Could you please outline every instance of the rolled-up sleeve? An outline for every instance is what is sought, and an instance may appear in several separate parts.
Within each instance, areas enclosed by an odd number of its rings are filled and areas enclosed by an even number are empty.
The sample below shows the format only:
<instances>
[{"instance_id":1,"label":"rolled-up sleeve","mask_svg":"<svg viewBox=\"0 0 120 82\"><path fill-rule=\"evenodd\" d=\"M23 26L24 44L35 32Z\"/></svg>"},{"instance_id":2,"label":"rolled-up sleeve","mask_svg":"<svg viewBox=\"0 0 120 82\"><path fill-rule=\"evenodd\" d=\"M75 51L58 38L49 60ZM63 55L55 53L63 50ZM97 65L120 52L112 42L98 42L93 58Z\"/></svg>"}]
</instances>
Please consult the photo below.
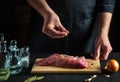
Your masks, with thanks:
<instances>
[{"instance_id":1,"label":"rolled-up sleeve","mask_svg":"<svg viewBox=\"0 0 120 82\"><path fill-rule=\"evenodd\" d=\"M113 13L115 7L116 1L117 0L96 0L97 4L96 5L97 10L96 8L97 12L108 12Z\"/></svg>"}]
</instances>

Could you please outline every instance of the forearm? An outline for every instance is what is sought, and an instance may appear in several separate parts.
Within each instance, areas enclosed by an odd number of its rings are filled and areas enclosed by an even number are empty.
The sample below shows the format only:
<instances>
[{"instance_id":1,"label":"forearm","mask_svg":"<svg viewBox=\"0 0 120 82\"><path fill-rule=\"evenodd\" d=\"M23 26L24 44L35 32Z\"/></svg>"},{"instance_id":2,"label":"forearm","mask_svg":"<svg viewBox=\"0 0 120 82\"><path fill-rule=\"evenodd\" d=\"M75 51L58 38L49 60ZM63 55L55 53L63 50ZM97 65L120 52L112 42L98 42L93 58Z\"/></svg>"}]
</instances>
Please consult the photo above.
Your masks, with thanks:
<instances>
[{"instance_id":1,"label":"forearm","mask_svg":"<svg viewBox=\"0 0 120 82\"><path fill-rule=\"evenodd\" d=\"M42 14L40 15L44 18L47 16L53 14L51 13L55 13L53 11L49 6L46 1L47 0L27 0L27 1L30 5L31 6L40 14Z\"/></svg>"},{"instance_id":2,"label":"forearm","mask_svg":"<svg viewBox=\"0 0 120 82\"><path fill-rule=\"evenodd\" d=\"M98 14L98 21L99 29L99 33L100 35L103 34L106 36L108 36L110 25L112 17L112 13L106 12L102 12Z\"/></svg>"}]
</instances>

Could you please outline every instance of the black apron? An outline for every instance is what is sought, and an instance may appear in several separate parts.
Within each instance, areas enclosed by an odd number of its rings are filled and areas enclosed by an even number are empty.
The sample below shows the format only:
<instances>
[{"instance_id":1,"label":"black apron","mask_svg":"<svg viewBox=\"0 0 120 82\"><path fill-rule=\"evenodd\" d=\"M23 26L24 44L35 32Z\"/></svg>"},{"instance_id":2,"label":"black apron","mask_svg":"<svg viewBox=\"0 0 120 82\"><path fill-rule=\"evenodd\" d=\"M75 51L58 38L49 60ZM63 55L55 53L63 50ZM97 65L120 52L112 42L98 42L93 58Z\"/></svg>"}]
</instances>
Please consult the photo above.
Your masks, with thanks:
<instances>
[{"instance_id":1,"label":"black apron","mask_svg":"<svg viewBox=\"0 0 120 82\"><path fill-rule=\"evenodd\" d=\"M32 11L30 21L29 41L28 43L29 43L30 48L31 52L35 53L40 52L48 52L61 53L65 53L74 55L75 53L80 54L86 54L90 53L94 51L94 45L97 32L96 14L95 12L96 4L96 0L47 0L47 2L49 5L55 12L60 18L60 20L64 27L70 31L70 34L66 37L59 39L53 39L49 37L41 32L43 24L43 19L33 8Z\"/></svg>"}]
</instances>

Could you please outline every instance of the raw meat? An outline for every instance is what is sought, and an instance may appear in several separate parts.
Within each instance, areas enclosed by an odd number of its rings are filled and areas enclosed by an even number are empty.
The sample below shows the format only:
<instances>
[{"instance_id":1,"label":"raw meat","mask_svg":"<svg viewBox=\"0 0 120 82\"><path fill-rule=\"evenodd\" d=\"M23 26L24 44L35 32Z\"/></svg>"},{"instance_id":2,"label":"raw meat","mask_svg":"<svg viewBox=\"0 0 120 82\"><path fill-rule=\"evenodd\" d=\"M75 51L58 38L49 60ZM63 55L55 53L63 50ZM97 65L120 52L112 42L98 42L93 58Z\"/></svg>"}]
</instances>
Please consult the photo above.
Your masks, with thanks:
<instances>
[{"instance_id":1,"label":"raw meat","mask_svg":"<svg viewBox=\"0 0 120 82\"><path fill-rule=\"evenodd\" d=\"M38 61L37 64L41 66L55 66L59 67L72 68L87 68L88 67L88 63L85 57L83 56L80 57L76 56L72 56L61 54L53 54L48 57Z\"/></svg>"}]
</instances>

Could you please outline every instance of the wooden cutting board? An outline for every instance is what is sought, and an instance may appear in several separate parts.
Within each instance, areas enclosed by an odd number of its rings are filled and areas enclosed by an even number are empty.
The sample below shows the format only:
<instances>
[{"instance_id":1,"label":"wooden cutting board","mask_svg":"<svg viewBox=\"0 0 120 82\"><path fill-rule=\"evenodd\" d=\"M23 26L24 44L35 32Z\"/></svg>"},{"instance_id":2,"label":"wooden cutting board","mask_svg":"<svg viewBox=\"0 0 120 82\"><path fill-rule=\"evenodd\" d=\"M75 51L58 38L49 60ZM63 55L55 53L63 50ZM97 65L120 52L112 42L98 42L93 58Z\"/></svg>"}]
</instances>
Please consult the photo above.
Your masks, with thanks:
<instances>
[{"instance_id":1,"label":"wooden cutting board","mask_svg":"<svg viewBox=\"0 0 120 82\"><path fill-rule=\"evenodd\" d=\"M36 60L32 68L31 73L34 74L47 73L101 73L101 69L100 62L99 60L87 59L88 63L89 63L89 67L84 69L78 69L68 68L64 68L52 66L40 66L36 65L36 62L40 60L39 58L37 59Z\"/></svg>"}]
</instances>

